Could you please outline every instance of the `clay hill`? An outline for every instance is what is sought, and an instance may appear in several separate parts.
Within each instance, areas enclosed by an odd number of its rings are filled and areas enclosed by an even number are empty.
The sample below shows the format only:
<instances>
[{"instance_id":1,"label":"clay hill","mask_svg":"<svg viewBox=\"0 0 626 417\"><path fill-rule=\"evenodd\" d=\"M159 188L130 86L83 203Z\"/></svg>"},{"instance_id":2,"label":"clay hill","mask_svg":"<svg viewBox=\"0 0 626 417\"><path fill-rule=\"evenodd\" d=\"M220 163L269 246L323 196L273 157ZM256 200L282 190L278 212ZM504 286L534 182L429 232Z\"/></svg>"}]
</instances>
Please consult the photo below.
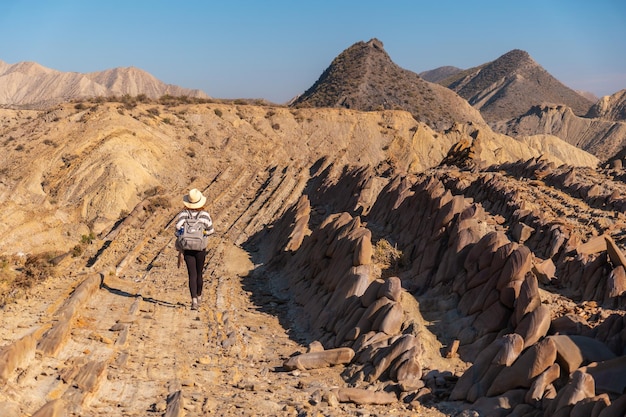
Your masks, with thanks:
<instances>
[{"instance_id":1,"label":"clay hill","mask_svg":"<svg viewBox=\"0 0 626 417\"><path fill-rule=\"evenodd\" d=\"M553 148L562 154L547 152L545 140L523 142L460 122L445 131L435 131L405 111L390 110L366 112L346 109L291 108L208 102L192 104L170 98L161 101L97 100L62 104L43 110L3 109L1 114L2 306L0 333L0 404L5 416L239 415L477 415L616 415L624 410L624 260L624 171L597 169L597 159L562 142ZM199 188L208 198L217 233L209 243L202 306L191 312L184 268L177 268L172 222L189 187Z\"/></svg>"},{"instance_id":2,"label":"clay hill","mask_svg":"<svg viewBox=\"0 0 626 417\"><path fill-rule=\"evenodd\" d=\"M312 86L289 105L296 108L311 107L339 107L366 111L379 110L405 110L411 113L416 120L427 124L436 130L447 129L455 123L472 122L483 125L484 121L477 110L471 107L466 101L450 90L437 84L426 82L415 73L401 68L394 63L384 49L381 41L374 39L367 42L357 42L337 56Z\"/></svg>"},{"instance_id":3,"label":"clay hill","mask_svg":"<svg viewBox=\"0 0 626 417\"><path fill-rule=\"evenodd\" d=\"M454 67L444 67L422 73L423 78L444 85L452 89L465 98L476 108L495 131L515 137L537 134L547 134L554 135L573 145L585 150L604 160L615 159L617 154L624 148L624 133L626 118L624 111L624 90L603 98L593 104L586 96L572 90L555 79L531 58L526 51L513 50L493 61L471 69L461 70ZM451 73L446 79L438 75L447 72Z\"/></svg>"},{"instance_id":4,"label":"clay hill","mask_svg":"<svg viewBox=\"0 0 626 417\"><path fill-rule=\"evenodd\" d=\"M494 130L513 137L522 137L534 134L544 134L555 135L568 143L593 154L603 161L619 159L618 154L622 154L626 143L626 120L615 121L611 119L620 117L620 106L619 101L611 101L615 97L625 96L623 91L611 96L605 97L592 107L590 114L597 112L607 116L595 117L581 117L574 114L571 108L563 105L553 105L547 104L534 106L525 113L508 121L491 124ZM606 103L604 107L600 107L602 103Z\"/></svg>"},{"instance_id":5,"label":"clay hill","mask_svg":"<svg viewBox=\"0 0 626 417\"><path fill-rule=\"evenodd\" d=\"M618 93L612 98L604 98L594 105L590 100L559 82L539 65L524 51L514 50L491 62L466 70L448 66L417 74L397 66L384 50L382 42L374 38L368 42L358 42L341 53L323 73L310 89L289 104L293 107L340 107L367 111L385 109L402 109L410 112L416 120L424 122L436 130L448 129L456 122L470 122L483 127L487 122L494 131L519 139L540 135L555 136L598 157L602 161L614 159L624 146L623 98L623 94ZM459 94L450 94L450 89Z\"/></svg>"},{"instance_id":6,"label":"clay hill","mask_svg":"<svg viewBox=\"0 0 626 417\"><path fill-rule=\"evenodd\" d=\"M531 107L545 103L564 105L572 109L575 115L584 116L592 105L591 101L564 85L552 76L533 60L527 52L519 50L512 50L493 61L474 68L467 69L439 82L453 90L468 101L471 105L478 109L486 120L491 123L511 119L527 112Z\"/></svg>"},{"instance_id":7,"label":"clay hill","mask_svg":"<svg viewBox=\"0 0 626 417\"><path fill-rule=\"evenodd\" d=\"M440 81L444 80L457 74L463 71L463 69L453 66L443 66L430 70L419 73L420 77L429 82L436 83Z\"/></svg>"},{"instance_id":8,"label":"clay hill","mask_svg":"<svg viewBox=\"0 0 626 417\"><path fill-rule=\"evenodd\" d=\"M158 98L165 95L180 96L186 96L194 98L209 98L206 94L199 90L188 89L164 83L145 71L133 67L125 68L116 68L98 72L89 73L63 72L44 67L34 62L22 62L10 65L0 60L0 105L6 105L39 108L74 99L80 99L99 96L104 97L129 95L133 96L144 95L149 98Z\"/></svg>"},{"instance_id":9,"label":"clay hill","mask_svg":"<svg viewBox=\"0 0 626 417\"><path fill-rule=\"evenodd\" d=\"M605 165L595 156L550 134L508 136L494 131L468 103L452 91L415 77L420 97L412 111L394 108L356 109L352 96L328 106L301 102L293 106L254 105L167 95L153 100L143 94L75 100L40 108L0 108L0 409L5 417L150 416L474 416L623 416L626 410L626 214L626 173L619 158ZM186 268L178 266L172 226L184 196L192 186L205 193L216 231L208 243L203 300L198 311L190 310ZM412 76L392 65L378 40L349 47L351 63L384 63L397 81ZM341 74L341 54L308 93L311 100ZM356 82L357 90L383 92L379 74ZM328 91L357 91L336 85Z\"/></svg>"},{"instance_id":10,"label":"clay hill","mask_svg":"<svg viewBox=\"0 0 626 417\"><path fill-rule=\"evenodd\" d=\"M612 95L604 97L591 107L586 117L594 118L598 118L617 122L622 121L626 121L626 90L622 90Z\"/></svg>"}]
</instances>

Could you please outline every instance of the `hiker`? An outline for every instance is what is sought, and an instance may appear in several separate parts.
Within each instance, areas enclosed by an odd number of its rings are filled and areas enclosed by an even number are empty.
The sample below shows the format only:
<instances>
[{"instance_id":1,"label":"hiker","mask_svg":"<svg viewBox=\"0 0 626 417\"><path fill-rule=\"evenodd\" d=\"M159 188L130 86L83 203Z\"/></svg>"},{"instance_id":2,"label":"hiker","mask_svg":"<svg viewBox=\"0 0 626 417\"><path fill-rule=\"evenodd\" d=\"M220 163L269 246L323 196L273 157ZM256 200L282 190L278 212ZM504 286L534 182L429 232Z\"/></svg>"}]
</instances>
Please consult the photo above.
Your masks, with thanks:
<instances>
[{"instance_id":1,"label":"hiker","mask_svg":"<svg viewBox=\"0 0 626 417\"><path fill-rule=\"evenodd\" d=\"M189 282L189 288L192 301L191 306L191 310L197 310L201 300L203 285L203 271L206 255L207 237L214 233L211 216L204 209L207 199L199 190L194 188L190 190L188 194L183 197L183 203L185 207L178 215L175 226L176 230L176 247L178 251L178 266L180 267L182 257L187 267ZM195 226L199 229L197 236L193 236Z\"/></svg>"}]
</instances>

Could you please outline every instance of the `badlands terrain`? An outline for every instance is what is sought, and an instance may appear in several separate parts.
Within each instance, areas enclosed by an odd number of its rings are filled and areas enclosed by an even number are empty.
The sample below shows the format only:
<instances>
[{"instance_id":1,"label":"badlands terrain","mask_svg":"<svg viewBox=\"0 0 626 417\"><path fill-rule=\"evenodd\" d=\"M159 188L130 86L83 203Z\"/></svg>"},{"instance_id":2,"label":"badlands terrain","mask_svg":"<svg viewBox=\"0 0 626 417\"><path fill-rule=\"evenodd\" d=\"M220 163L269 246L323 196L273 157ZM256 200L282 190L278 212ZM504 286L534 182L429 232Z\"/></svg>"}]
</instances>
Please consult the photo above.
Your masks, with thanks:
<instances>
[{"instance_id":1,"label":"badlands terrain","mask_svg":"<svg viewBox=\"0 0 626 417\"><path fill-rule=\"evenodd\" d=\"M609 164L548 134L514 139L469 122L436 132L403 110L360 111L345 109L294 108L187 100L152 101L127 98L115 101L97 100L66 103L39 110L0 109L0 185L1 231L0 406L3 416L447 416L623 416L626 409L625 325L626 176L619 161ZM194 186L205 193L217 232L209 243L202 305L198 311L190 310L185 270L177 266L172 224L184 194Z\"/></svg>"}]
</instances>

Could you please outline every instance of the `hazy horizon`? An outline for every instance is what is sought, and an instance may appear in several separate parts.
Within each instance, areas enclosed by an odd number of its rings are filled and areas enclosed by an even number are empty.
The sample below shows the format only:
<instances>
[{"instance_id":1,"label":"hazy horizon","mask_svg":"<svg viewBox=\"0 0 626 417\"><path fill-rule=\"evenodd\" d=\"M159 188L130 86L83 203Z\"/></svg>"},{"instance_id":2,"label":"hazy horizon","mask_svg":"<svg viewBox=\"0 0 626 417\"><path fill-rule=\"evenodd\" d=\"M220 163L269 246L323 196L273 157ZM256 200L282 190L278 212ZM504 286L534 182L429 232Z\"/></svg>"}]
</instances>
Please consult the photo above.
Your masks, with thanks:
<instances>
[{"instance_id":1,"label":"hazy horizon","mask_svg":"<svg viewBox=\"0 0 626 417\"><path fill-rule=\"evenodd\" d=\"M522 4L490 1L471 3L451 1L421 2L400 0L387 7L371 0L338 2L240 1L220 2L188 1L181 4L163 0L126 2L118 0L102 3L68 0L6 1L0 20L0 34L5 40L0 47L0 59L10 65L28 60L58 71L89 73L119 67L138 67L166 83L201 90L214 98L263 98L276 103L283 103L302 93L314 83L337 55L357 42L379 38L392 60L402 68L418 73L444 66L453 66L465 69L491 61L514 49L525 50L540 65L565 85L576 90L591 92L599 97L612 94L626 87L626 3L610 0L594 2L557 0L549 2L531 0Z\"/></svg>"}]
</instances>

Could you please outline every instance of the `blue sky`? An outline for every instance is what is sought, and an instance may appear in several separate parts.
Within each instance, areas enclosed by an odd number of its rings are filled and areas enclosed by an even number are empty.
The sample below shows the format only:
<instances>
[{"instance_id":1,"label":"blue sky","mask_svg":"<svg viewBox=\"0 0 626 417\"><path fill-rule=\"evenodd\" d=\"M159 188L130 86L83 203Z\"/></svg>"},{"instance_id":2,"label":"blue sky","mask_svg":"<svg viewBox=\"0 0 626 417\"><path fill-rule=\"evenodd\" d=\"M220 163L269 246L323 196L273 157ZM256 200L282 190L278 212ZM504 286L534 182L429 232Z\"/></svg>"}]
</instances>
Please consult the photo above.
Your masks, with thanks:
<instances>
[{"instance_id":1,"label":"blue sky","mask_svg":"<svg viewBox=\"0 0 626 417\"><path fill-rule=\"evenodd\" d=\"M376 38L383 42L386 51L397 65L417 73L446 65L468 68L491 61L513 49L524 49L540 65L568 87L604 96L626 88L626 2L621 0L529 0L523 1L377 0L317 0L313 1L261 0L180 0L176 1L156 0L1 0L0 5L0 60L10 64L30 60L59 71L92 72L118 67L134 66L145 70L164 82L188 88L198 88L215 98L265 98L276 103L283 103L310 87L338 54L355 43Z\"/></svg>"}]
</instances>

